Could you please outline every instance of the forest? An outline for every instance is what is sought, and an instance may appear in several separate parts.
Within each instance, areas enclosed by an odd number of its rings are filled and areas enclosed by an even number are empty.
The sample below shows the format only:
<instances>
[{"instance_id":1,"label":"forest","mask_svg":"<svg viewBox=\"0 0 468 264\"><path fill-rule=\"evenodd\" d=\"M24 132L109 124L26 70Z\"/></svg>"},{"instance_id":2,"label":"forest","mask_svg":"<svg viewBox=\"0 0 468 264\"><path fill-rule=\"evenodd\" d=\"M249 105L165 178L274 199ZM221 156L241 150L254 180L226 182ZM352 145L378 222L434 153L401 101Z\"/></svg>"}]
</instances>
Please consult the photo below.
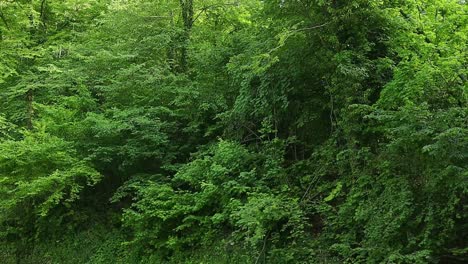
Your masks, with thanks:
<instances>
[{"instance_id":1,"label":"forest","mask_svg":"<svg viewBox=\"0 0 468 264\"><path fill-rule=\"evenodd\" d=\"M465 0L0 0L0 264L100 264L175 263L199 264L366 263L468 263L468 7Z\"/></svg>"}]
</instances>

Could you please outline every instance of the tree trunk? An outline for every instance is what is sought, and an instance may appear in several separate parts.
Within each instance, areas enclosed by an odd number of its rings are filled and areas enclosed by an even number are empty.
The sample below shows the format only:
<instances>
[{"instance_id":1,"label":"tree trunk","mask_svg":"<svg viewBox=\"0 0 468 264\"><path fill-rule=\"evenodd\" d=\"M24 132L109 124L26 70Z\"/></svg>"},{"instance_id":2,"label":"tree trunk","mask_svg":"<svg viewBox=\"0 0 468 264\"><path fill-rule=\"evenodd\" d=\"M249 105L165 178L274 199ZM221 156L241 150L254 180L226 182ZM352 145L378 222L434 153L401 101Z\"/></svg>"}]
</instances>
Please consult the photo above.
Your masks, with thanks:
<instances>
[{"instance_id":1,"label":"tree trunk","mask_svg":"<svg viewBox=\"0 0 468 264\"><path fill-rule=\"evenodd\" d=\"M194 13L193 8L193 0L178 0L180 1L181 13L183 20L184 28L184 32L182 38L182 45L180 53L180 66L181 72L186 72L188 68L188 56L187 51L189 43L190 37L190 32L192 28L193 24L193 17Z\"/></svg>"}]
</instances>

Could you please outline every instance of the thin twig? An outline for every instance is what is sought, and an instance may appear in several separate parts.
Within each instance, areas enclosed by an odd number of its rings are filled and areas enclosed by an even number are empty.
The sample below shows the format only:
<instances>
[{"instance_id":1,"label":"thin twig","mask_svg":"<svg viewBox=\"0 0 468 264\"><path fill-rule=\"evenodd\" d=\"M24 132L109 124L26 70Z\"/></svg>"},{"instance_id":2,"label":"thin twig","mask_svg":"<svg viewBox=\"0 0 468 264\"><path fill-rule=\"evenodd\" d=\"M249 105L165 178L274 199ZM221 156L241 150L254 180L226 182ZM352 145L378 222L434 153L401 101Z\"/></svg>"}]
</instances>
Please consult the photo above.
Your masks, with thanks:
<instances>
[{"instance_id":1,"label":"thin twig","mask_svg":"<svg viewBox=\"0 0 468 264\"><path fill-rule=\"evenodd\" d=\"M171 18L171 16L147 16L144 18Z\"/></svg>"},{"instance_id":2,"label":"thin twig","mask_svg":"<svg viewBox=\"0 0 468 264\"><path fill-rule=\"evenodd\" d=\"M266 243L269 236L269 230L265 236L263 243L263 245L262 249L255 262L255 264L257 264L259 261L261 256L263 255L266 248Z\"/></svg>"},{"instance_id":3,"label":"thin twig","mask_svg":"<svg viewBox=\"0 0 468 264\"><path fill-rule=\"evenodd\" d=\"M192 23L194 23L201 15L201 14L209 9L214 8L226 6L236 6L239 4L237 3L227 3L225 4L215 4L203 7L204 8L201 8L197 15L193 18Z\"/></svg>"},{"instance_id":4,"label":"thin twig","mask_svg":"<svg viewBox=\"0 0 468 264\"><path fill-rule=\"evenodd\" d=\"M309 193L310 190L314 184L315 183L317 182L318 178L318 176L316 176L311 182L307 188L305 192L301 198L300 201L301 204L302 202Z\"/></svg>"},{"instance_id":5,"label":"thin twig","mask_svg":"<svg viewBox=\"0 0 468 264\"><path fill-rule=\"evenodd\" d=\"M296 32L304 31L307 30L311 30L323 27L331 23L332 22L328 22L310 27L303 28L291 30L286 33L288 33L282 42L285 43L285 42L291 35L291 33ZM283 46L283 44L281 44L276 47L270 50L268 53L271 53Z\"/></svg>"},{"instance_id":6,"label":"thin twig","mask_svg":"<svg viewBox=\"0 0 468 264\"><path fill-rule=\"evenodd\" d=\"M291 32L295 32L309 30L320 28L325 26L331 23L332 22L327 22L319 25L317 25L310 27L302 28L289 31Z\"/></svg>"},{"instance_id":7,"label":"thin twig","mask_svg":"<svg viewBox=\"0 0 468 264\"><path fill-rule=\"evenodd\" d=\"M254 134L252 135L257 136L255 137L261 141L262 141L262 138L255 132L247 126L245 125L241 125L252 133L250 134Z\"/></svg>"}]
</instances>

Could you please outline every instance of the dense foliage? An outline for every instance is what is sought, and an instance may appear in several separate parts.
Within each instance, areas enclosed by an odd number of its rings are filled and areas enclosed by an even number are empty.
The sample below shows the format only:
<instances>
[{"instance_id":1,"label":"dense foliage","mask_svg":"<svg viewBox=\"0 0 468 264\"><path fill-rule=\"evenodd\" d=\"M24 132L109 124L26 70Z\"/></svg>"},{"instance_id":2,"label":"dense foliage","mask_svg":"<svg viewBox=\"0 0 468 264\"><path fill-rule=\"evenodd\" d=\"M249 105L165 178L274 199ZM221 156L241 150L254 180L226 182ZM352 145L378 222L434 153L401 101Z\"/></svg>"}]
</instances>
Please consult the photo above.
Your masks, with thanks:
<instances>
[{"instance_id":1,"label":"dense foliage","mask_svg":"<svg viewBox=\"0 0 468 264\"><path fill-rule=\"evenodd\" d=\"M453 0L263 0L0 0L0 260L5 263L464 263L468 262L468 84L468 8L465 1Z\"/></svg>"}]
</instances>

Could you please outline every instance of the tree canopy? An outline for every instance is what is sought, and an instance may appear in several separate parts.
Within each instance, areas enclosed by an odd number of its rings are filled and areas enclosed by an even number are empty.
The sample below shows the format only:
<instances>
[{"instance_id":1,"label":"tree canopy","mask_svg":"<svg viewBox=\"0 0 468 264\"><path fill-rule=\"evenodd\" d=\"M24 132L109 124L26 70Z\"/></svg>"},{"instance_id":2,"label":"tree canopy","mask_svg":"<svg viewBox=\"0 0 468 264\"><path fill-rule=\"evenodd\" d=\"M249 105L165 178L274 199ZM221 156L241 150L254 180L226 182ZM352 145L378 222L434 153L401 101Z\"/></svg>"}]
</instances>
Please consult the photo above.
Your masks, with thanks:
<instances>
[{"instance_id":1,"label":"tree canopy","mask_svg":"<svg viewBox=\"0 0 468 264\"><path fill-rule=\"evenodd\" d=\"M465 1L455 0L11 0L0 0L0 259L5 263L466 263L468 259L468 84L468 8Z\"/></svg>"}]
</instances>

